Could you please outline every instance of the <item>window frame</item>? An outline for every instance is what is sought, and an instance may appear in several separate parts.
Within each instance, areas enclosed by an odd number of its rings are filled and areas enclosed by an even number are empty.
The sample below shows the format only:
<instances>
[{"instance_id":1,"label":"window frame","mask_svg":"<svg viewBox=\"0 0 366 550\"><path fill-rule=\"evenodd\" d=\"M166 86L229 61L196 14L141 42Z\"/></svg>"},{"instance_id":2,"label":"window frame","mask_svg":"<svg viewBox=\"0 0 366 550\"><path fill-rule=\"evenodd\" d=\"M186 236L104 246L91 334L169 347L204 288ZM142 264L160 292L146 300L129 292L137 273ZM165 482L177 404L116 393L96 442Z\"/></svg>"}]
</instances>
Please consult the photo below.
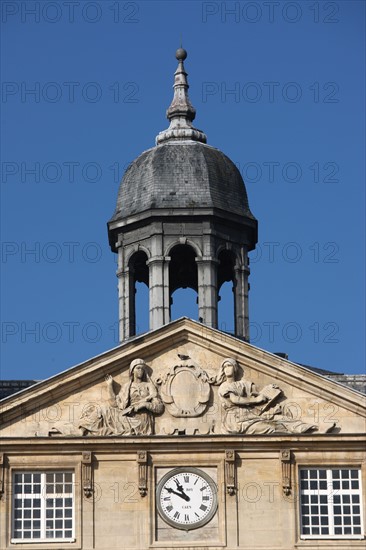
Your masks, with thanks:
<instances>
[{"instance_id":1,"label":"window frame","mask_svg":"<svg viewBox=\"0 0 366 550\"><path fill-rule=\"evenodd\" d=\"M360 464L342 464L322 465L310 463L312 464L302 464L298 466L298 508L299 534L301 540L327 540L331 539L344 540L364 540L364 521L363 498L363 470ZM304 526L303 521L304 515L302 511L302 507L307 505L311 506L311 502L307 503L303 501L303 496L311 496L315 494L328 497L326 502L329 532L329 534L304 534L303 531ZM359 495L359 508L360 524L355 527L360 527L360 534L335 534L334 531L335 524L334 519L336 515L342 515L344 518L343 509L343 495L347 495L351 497L354 495ZM340 471L345 470L349 472L356 469L358 473L358 488L353 490L350 486L348 489L335 489L333 483L335 481L332 472L336 470ZM309 471L314 470L318 472L321 470L326 470L326 481L327 485L326 489L320 489L319 485L319 475L312 479L318 485L316 489L302 489L301 484L301 472L306 470ZM340 496L342 501L341 508L341 514L335 514L333 508L333 496ZM356 514L349 514L351 518L350 528L354 529L355 525L352 520ZM309 513L310 517L317 517L321 518L322 514L318 512L313 514ZM323 505L319 498L318 503L313 503L319 507ZM350 473L347 480L352 481ZM346 527L343 522L339 527ZM319 523L319 532L321 528L321 520ZM340 480L342 479L340 473Z\"/></svg>"},{"instance_id":2,"label":"window frame","mask_svg":"<svg viewBox=\"0 0 366 550\"><path fill-rule=\"evenodd\" d=\"M24 543L69 543L75 542L75 472L71 469L52 469L47 470L43 469L29 469L15 470L12 471L12 487L13 485L11 508L11 543L15 544ZM16 505L17 499L22 501L26 499L33 501L40 501L39 506L39 518L29 518L30 526L26 531L30 531L33 535L35 531L40 533L40 537L29 536L31 537L16 536L16 511L18 508ZM53 537L47 537L47 521L70 521L64 517L64 512L71 509L71 528L64 527L60 529L52 528L52 532L61 531L71 531L71 536ZM39 492L20 492L16 491L16 487L26 486L24 485L39 487ZM65 502L59 507L54 506L56 499L71 499L71 506L65 506ZM52 510L57 513L58 509L62 509L62 519L57 519L55 512L50 520L47 516L49 511ZM16 482L16 476L22 476L22 483ZM68 492L64 491L65 486L71 485L71 491ZM47 500L52 501L52 508L47 508ZM46 479L51 475L53 476L53 483ZM71 475L71 481L64 478L67 474ZM53 488L53 492L48 493L47 486ZM61 493L58 493L58 487L61 485L63 489ZM62 481L58 480L56 476L62 474ZM39 528L34 527L35 521L39 522ZM20 520L28 519L22 513ZM30 480L26 480L24 476L31 476ZM36 511L35 507L31 506L30 509ZM39 475L39 481L35 479ZM23 534L26 529L22 528Z\"/></svg>"},{"instance_id":3,"label":"window frame","mask_svg":"<svg viewBox=\"0 0 366 550\"><path fill-rule=\"evenodd\" d=\"M46 545L48 550L67 550L65 549L81 550L82 532L82 516L81 512L84 499L86 498L82 489L82 470L81 457L79 454L63 455L47 454L40 454L28 455L25 459L24 455L8 456L8 467L5 472L6 500L6 512L3 524L4 529L0 536L0 540L4 542L5 548L9 548L40 550L45 550ZM13 473L36 471L40 472L67 471L65 470L74 472L74 532L75 538L73 542L66 542L60 539L48 539L46 544L38 539L16 539L12 538L13 514L12 515L13 497L13 488L12 483L13 477Z\"/></svg>"}]
</instances>

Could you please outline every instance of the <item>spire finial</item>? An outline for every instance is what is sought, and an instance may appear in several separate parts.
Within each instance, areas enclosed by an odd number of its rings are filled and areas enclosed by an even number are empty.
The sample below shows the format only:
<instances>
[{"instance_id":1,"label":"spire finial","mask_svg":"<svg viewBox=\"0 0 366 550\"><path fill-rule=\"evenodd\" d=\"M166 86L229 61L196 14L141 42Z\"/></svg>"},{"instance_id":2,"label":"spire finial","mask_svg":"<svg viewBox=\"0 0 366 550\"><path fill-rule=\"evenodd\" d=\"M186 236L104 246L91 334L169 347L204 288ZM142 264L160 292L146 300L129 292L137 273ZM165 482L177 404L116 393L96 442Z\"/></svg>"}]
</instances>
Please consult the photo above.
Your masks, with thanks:
<instances>
[{"instance_id":1,"label":"spire finial","mask_svg":"<svg viewBox=\"0 0 366 550\"><path fill-rule=\"evenodd\" d=\"M176 59L179 61L183 61L187 58L187 54L186 50L182 48L182 45L181 47L177 49L176 54Z\"/></svg>"},{"instance_id":2,"label":"spire finial","mask_svg":"<svg viewBox=\"0 0 366 550\"><path fill-rule=\"evenodd\" d=\"M157 145L167 141L178 140L192 140L206 143L207 139L204 133L192 126L192 122L195 118L196 112L189 99L188 92L189 87L183 61L187 58L187 51L181 47L176 50L176 58L178 61L178 66L175 72L174 79L174 94L172 102L167 111L167 117L170 121L170 125L168 129L159 133L156 139Z\"/></svg>"}]
</instances>

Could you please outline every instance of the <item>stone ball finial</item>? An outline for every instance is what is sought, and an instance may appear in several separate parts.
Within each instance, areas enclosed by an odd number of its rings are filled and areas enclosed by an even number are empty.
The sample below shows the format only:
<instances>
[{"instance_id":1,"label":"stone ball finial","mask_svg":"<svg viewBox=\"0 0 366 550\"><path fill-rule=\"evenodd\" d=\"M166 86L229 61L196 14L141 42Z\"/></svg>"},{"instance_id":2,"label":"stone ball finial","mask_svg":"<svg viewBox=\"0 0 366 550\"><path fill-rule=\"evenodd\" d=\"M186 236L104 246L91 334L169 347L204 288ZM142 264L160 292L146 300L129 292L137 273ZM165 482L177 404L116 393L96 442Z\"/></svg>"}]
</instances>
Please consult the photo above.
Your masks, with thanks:
<instances>
[{"instance_id":1,"label":"stone ball finial","mask_svg":"<svg viewBox=\"0 0 366 550\"><path fill-rule=\"evenodd\" d=\"M187 57L187 52L186 50L182 48L178 48L176 52L176 59L179 61L184 61Z\"/></svg>"}]
</instances>

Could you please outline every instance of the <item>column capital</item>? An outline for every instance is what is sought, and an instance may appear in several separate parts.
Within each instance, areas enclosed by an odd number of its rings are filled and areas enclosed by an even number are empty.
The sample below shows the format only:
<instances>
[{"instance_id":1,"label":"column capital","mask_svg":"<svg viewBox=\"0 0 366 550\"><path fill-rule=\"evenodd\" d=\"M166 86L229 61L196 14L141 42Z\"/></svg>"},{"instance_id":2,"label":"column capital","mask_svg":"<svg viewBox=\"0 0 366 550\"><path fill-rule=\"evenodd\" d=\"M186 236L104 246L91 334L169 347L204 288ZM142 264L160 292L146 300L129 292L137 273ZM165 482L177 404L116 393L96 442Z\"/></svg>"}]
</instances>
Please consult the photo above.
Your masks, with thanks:
<instances>
[{"instance_id":1,"label":"column capital","mask_svg":"<svg viewBox=\"0 0 366 550\"><path fill-rule=\"evenodd\" d=\"M128 276L130 272L130 268L129 267L125 267L127 268L119 269L116 272L117 277L119 278L123 276Z\"/></svg>"},{"instance_id":2,"label":"column capital","mask_svg":"<svg viewBox=\"0 0 366 550\"><path fill-rule=\"evenodd\" d=\"M217 259L213 258L210 256L200 256L195 258L196 263L210 263L218 266L219 262Z\"/></svg>"},{"instance_id":3,"label":"column capital","mask_svg":"<svg viewBox=\"0 0 366 550\"><path fill-rule=\"evenodd\" d=\"M248 273L250 272L250 269L245 265L235 265L233 269L234 269L235 274Z\"/></svg>"},{"instance_id":4,"label":"column capital","mask_svg":"<svg viewBox=\"0 0 366 550\"><path fill-rule=\"evenodd\" d=\"M146 264L149 266L150 265L157 263L163 263L165 261L165 257L163 256L154 256L147 260Z\"/></svg>"}]
</instances>

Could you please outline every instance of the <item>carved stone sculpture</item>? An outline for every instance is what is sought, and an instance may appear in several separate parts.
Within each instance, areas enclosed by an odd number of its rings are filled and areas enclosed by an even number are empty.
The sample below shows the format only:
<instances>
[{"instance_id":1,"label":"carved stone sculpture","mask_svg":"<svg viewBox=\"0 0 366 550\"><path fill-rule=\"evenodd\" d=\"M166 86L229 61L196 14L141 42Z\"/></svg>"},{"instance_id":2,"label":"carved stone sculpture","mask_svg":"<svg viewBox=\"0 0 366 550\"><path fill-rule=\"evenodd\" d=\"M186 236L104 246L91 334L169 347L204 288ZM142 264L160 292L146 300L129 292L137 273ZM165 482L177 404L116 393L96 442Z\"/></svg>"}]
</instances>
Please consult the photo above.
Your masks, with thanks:
<instances>
[{"instance_id":1,"label":"carved stone sculpture","mask_svg":"<svg viewBox=\"0 0 366 550\"><path fill-rule=\"evenodd\" d=\"M315 431L330 431L335 424L327 424L325 428L294 419L285 415L281 406L277 403L283 392L276 384L268 385L259 392L253 383L245 379L237 380L239 368L235 359L228 358L223 361L216 377L216 384L220 385L218 392L221 403L222 415L222 433L259 434L284 433L294 433L298 434Z\"/></svg>"},{"instance_id":2,"label":"carved stone sculpture","mask_svg":"<svg viewBox=\"0 0 366 550\"><path fill-rule=\"evenodd\" d=\"M164 408L156 387L147 374L145 362L141 359L136 359L131 362L129 373L130 381L123 386L119 394L115 394L113 387L113 379L109 374L105 378L109 396L108 403L100 406L92 405L84 410L79 426L82 431L83 435L150 435L154 433L154 414L160 414Z\"/></svg>"}]
</instances>

